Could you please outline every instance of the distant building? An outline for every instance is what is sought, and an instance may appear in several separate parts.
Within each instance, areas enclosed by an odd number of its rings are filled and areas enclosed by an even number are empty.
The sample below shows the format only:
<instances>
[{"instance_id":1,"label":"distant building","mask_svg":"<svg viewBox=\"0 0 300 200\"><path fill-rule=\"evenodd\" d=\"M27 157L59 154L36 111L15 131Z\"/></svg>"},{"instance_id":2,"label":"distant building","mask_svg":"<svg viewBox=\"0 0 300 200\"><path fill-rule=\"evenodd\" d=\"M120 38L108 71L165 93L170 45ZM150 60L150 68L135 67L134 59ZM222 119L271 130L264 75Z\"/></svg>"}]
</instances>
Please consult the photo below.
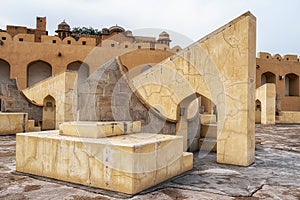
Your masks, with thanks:
<instances>
[{"instance_id":1,"label":"distant building","mask_svg":"<svg viewBox=\"0 0 300 200\"><path fill-rule=\"evenodd\" d=\"M154 37L134 36L131 31L125 29L117 25L107 28L102 28L100 35L73 34L69 25L65 20L58 24L55 36L49 36L46 27L46 17L36 17L36 28L34 29L23 26L17 26L7 25L6 30L0 30L0 69L1 79L16 78L18 86L21 90L49 77L59 74L68 70L76 70L85 60L96 47L99 55L95 59L95 65L89 65L85 64L87 76L102 64L117 56L127 52L142 48L154 49L158 49L166 51L176 52L180 50L179 46L170 49L170 39L168 33L162 32L157 39Z\"/></svg>"}]
</instances>

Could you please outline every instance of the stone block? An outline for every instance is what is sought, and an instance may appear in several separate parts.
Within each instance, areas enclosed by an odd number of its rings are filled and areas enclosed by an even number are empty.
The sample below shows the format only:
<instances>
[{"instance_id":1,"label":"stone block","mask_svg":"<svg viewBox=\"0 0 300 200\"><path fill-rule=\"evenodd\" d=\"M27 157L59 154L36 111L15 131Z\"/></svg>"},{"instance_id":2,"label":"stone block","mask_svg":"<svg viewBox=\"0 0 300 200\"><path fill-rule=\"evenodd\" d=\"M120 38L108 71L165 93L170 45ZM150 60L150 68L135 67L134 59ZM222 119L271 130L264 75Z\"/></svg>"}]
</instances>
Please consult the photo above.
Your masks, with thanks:
<instances>
[{"instance_id":1,"label":"stone block","mask_svg":"<svg viewBox=\"0 0 300 200\"><path fill-rule=\"evenodd\" d=\"M37 133L25 133L17 134L16 143L16 169L17 171L56 179L89 186L130 194L134 194L139 192L186 171L193 167L193 155L189 153L182 153L182 137L167 135L142 133L103 138L84 138L59 135L59 131L46 131Z\"/></svg>"},{"instance_id":2,"label":"stone block","mask_svg":"<svg viewBox=\"0 0 300 200\"><path fill-rule=\"evenodd\" d=\"M35 128L34 124L34 120L28 120L27 123L26 132L34 132L34 126Z\"/></svg>"},{"instance_id":3,"label":"stone block","mask_svg":"<svg viewBox=\"0 0 300 200\"><path fill-rule=\"evenodd\" d=\"M126 134L140 132L141 128L141 123L140 121L128 122L96 122L80 121L77 121L73 122L65 122L61 124L60 123L59 130L60 128L59 135L73 136L89 138L99 138L108 137Z\"/></svg>"},{"instance_id":4,"label":"stone block","mask_svg":"<svg viewBox=\"0 0 300 200\"><path fill-rule=\"evenodd\" d=\"M215 138L216 140L217 136L217 124L202 124L201 127L201 137L206 138Z\"/></svg>"},{"instance_id":5,"label":"stone block","mask_svg":"<svg viewBox=\"0 0 300 200\"><path fill-rule=\"evenodd\" d=\"M201 124L209 124L216 123L216 115L210 114L201 114L200 116L200 120Z\"/></svg>"},{"instance_id":6,"label":"stone block","mask_svg":"<svg viewBox=\"0 0 300 200\"><path fill-rule=\"evenodd\" d=\"M16 134L17 133L26 131L26 124L28 119L27 115L28 117L27 113L8 113L0 112L0 135Z\"/></svg>"}]
</instances>

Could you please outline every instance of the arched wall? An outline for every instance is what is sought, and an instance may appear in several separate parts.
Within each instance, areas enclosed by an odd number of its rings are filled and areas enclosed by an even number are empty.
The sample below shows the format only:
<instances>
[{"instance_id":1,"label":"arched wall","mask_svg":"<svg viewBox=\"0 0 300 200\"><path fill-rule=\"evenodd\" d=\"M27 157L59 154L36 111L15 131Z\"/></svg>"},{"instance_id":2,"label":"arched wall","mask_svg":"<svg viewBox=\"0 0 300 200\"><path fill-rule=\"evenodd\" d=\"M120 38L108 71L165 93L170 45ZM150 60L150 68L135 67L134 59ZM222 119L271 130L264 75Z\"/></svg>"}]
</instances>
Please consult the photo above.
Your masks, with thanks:
<instances>
[{"instance_id":1,"label":"arched wall","mask_svg":"<svg viewBox=\"0 0 300 200\"><path fill-rule=\"evenodd\" d=\"M54 130L56 127L56 100L51 95L47 95L43 100L43 107L42 124L42 130Z\"/></svg>"},{"instance_id":2,"label":"arched wall","mask_svg":"<svg viewBox=\"0 0 300 200\"><path fill-rule=\"evenodd\" d=\"M42 60L48 63L52 66L52 75L55 76L65 72L67 65L72 62L78 60L82 61L88 64L90 69L90 73L94 72L98 67L119 55L136 50L140 48L149 48L149 44L139 43L129 43L125 41L118 43L115 47L111 47L110 43L114 40L106 41L107 45L103 44L103 45L96 46L96 42L95 38L83 37L77 41L72 38L66 38L63 40L55 36L49 36L43 35L41 38L41 42L34 42L34 34L17 34L12 38L8 33L0 32L0 39L3 43L0 49L0 58L7 61L11 67L11 78L16 78L19 89L24 90L27 86L27 72L28 64L34 61ZM166 48L167 52L169 51L173 52L174 50L165 45L166 46L156 46L156 51L160 48ZM69 39L72 44L67 44ZM160 56L159 52L156 56ZM14 56L18 54L18 57Z\"/></svg>"},{"instance_id":3,"label":"arched wall","mask_svg":"<svg viewBox=\"0 0 300 200\"><path fill-rule=\"evenodd\" d=\"M260 108L260 112L261 116L260 117L260 121L262 124L271 125L275 124L276 101L276 85L272 83L267 83L256 89L256 100L258 100L261 104ZM257 109L256 107L256 114L258 114ZM256 119L257 121L257 116Z\"/></svg>"},{"instance_id":4,"label":"arched wall","mask_svg":"<svg viewBox=\"0 0 300 200\"><path fill-rule=\"evenodd\" d=\"M130 84L136 92L147 104L159 110L169 119L178 120L178 116L177 107L181 101L193 94L200 94L212 100L218 108L218 128L217 151L217 161L223 163L233 164L246 166L254 162L254 158L255 138L254 137L255 109L255 67L256 21L254 16L248 12L206 37L191 45L182 51L130 80ZM176 134L188 136L186 131L182 133L178 132ZM184 151L188 147L185 140Z\"/></svg>"},{"instance_id":5,"label":"arched wall","mask_svg":"<svg viewBox=\"0 0 300 200\"><path fill-rule=\"evenodd\" d=\"M7 61L0 59L0 81L3 80L9 80L10 78L10 65Z\"/></svg>"},{"instance_id":6,"label":"arched wall","mask_svg":"<svg viewBox=\"0 0 300 200\"><path fill-rule=\"evenodd\" d=\"M263 73L261 76L261 85L263 85L267 83L272 83L276 84L276 75L273 73L268 71L268 72Z\"/></svg>"},{"instance_id":7,"label":"arched wall","mask_svg":"<svg viewBox=\"0 0 300 200\"><path fill-rule=\"evenodd\" d=\"M52 66L48 63L44 61L38 60L39 61L35 61L29 64L28 63L27 74L27 87L29 87L47 78L52 76Z\"/></svg>"},{"instance_id":8,"label":"arched wall","mask_svg":"<svg viewBox=\"0 0 300 200\"><path fill-rule=\"evenodd\" d=\"M285 96L293 96L298 97L299 95L299 76L293 73L288 73L290 74L285 75Z\"/></svg>"},{"instance_id":9,"label":"arched wall","mask_svg":"<svg viewBox=\"0 0 300 200\"><path fill-rule=\"evenodd\" d=\"M287 85L286 83L287 79L286 77L290 78L288 74L292 73L299 77L300 73L300 63L295 55L286 55L284 56L276 55L273 57L268 53L258 53L258 57L256 60L257 69L256 67L256 88L260 87L262 82L261 78L263 73L270 72L276 75L276 91L278 99L280 99L281 111L300 111L300 98L297 94L297 84L300 89L300 83L296 84L296 80L293 88L296 88L296 92L291 92L291 96L289 89L287 94L286 91Z\"/></svg>"}]
</instances>

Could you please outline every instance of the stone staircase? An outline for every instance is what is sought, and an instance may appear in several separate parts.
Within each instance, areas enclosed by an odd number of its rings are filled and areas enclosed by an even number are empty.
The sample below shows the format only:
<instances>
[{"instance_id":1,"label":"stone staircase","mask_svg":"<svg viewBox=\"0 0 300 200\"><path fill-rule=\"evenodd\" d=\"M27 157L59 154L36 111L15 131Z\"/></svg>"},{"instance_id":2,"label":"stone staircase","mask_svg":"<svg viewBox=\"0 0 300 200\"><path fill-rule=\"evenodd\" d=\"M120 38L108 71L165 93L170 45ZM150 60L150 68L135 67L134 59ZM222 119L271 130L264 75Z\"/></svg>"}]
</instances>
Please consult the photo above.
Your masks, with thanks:
<instances>
[{"instance_id":1,"label":"stone staircase","mask_svg":"<svg viewBox=\"0 0 300 200\"><path fill-rule=\"evenodd\" d=\"M216 152L217 146L217 128L216 115L210 114L201 114L200 116L201 128L201 132L199 142L199 150L204 151L211 151Z\"/></svg>"},{"instance_id":2,"label":"stone staircase","mask_svg":"<svg viewBox=\"0 0 300 200\"><path fill-rule=\"evenodd\" d=\"M34 120L37 127L38 123L42 121L42 107L35 105L27 100L26 98L18 88L17 84L15 79L11 79L9 80L0 80L0 111L12 113L13 112L21 112L28 113L28 119L30 120ZM34 128L30 129L33 130Z\"/></svg>"}]
</instances>

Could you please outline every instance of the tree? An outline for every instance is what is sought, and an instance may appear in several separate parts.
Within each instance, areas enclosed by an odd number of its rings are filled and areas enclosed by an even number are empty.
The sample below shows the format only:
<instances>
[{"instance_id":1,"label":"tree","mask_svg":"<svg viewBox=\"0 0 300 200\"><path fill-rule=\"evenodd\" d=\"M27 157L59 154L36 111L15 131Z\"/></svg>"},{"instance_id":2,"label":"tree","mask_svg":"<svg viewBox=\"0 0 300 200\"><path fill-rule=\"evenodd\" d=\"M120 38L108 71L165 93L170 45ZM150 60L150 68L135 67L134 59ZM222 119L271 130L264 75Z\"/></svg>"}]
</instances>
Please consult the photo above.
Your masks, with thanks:
<instances>
[{"instance_id":1,"label":"tree","mask_svg":"<svg viewBox=\"0 0 300 200\"><path fill-rule=\"evenodd\" d=\"M95 29L91 27L87 28L88 27L74 27L71 32L73 33L71 34L79 34L94 35L100 35L101 33L102 32L97 29Z\"/></svg>"}]
</instances>

